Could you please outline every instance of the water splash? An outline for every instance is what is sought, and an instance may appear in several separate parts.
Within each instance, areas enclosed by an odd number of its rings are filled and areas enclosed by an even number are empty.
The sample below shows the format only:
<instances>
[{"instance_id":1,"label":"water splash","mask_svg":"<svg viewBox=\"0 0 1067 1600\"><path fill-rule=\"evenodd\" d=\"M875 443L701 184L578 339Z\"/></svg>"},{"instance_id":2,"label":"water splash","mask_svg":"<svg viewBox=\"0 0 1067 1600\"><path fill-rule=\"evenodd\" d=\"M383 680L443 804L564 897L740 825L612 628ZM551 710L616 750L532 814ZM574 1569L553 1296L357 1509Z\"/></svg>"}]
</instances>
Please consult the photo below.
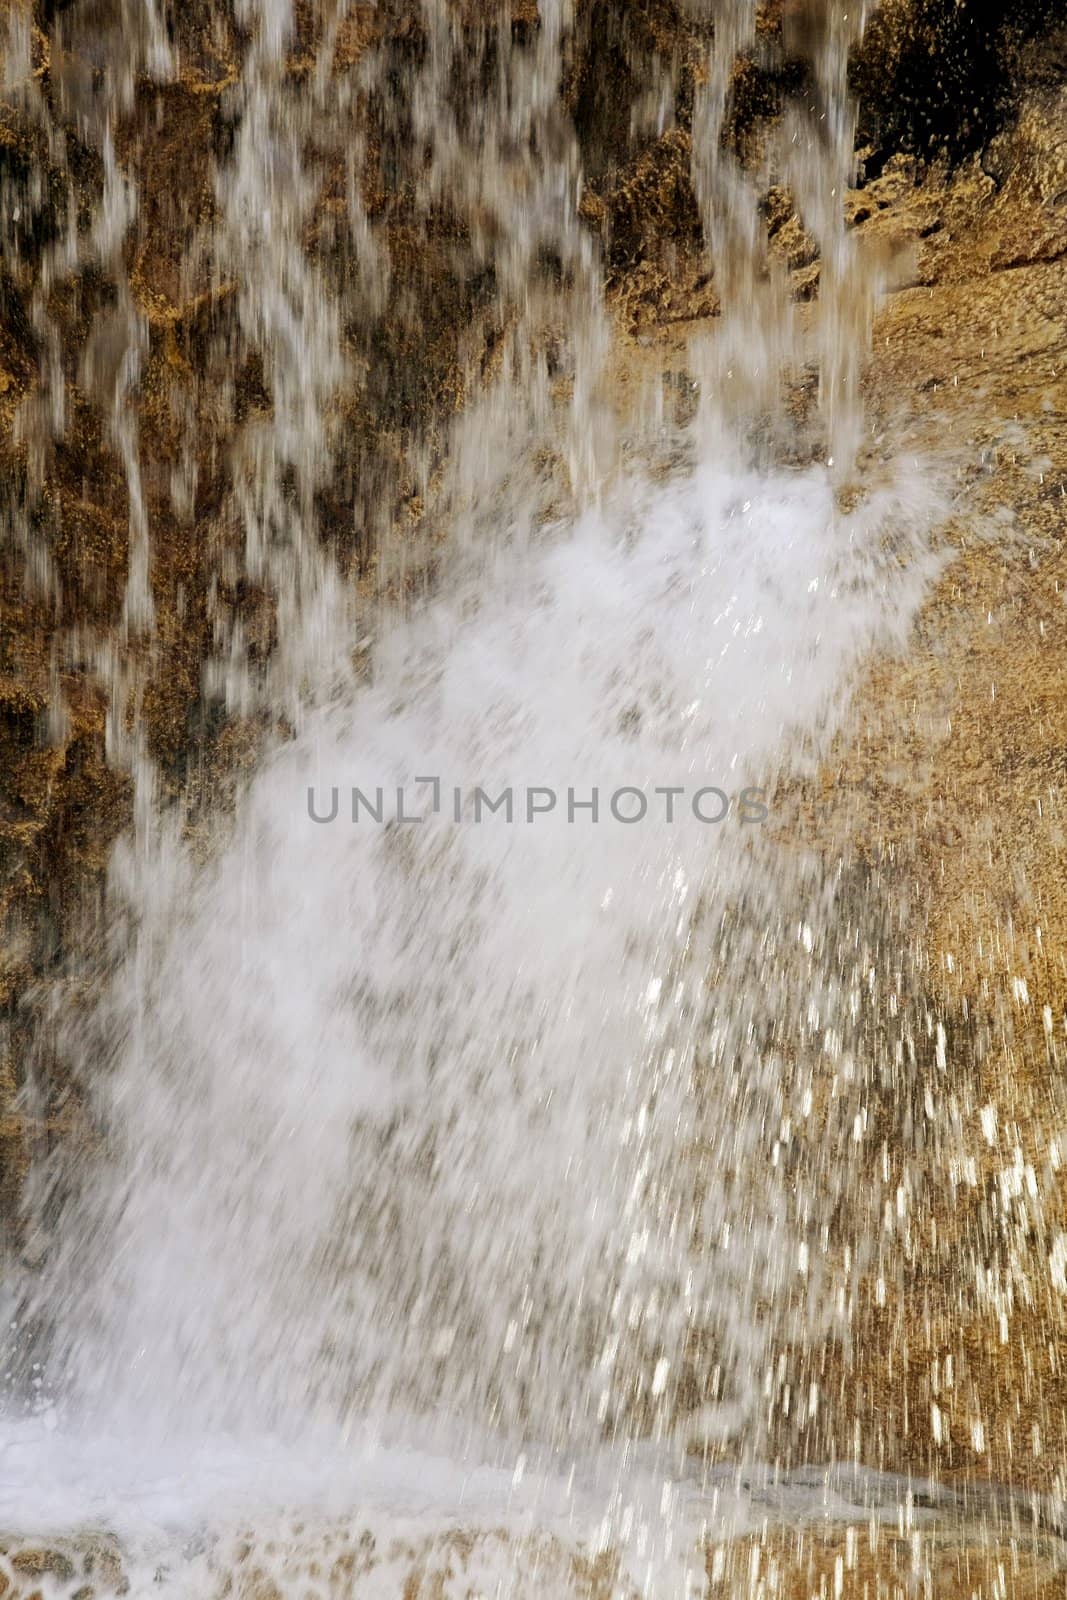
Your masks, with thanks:
<instances>
[{"instance_id":1,"label":"water splash","mask_svg":"<svg viewBox=\"0 0 1067 1600\"><path fill-rule=\"evenodd\" d=\"M829 734L834 694L861 650L900 639L922 577L888 587L878 541L916 556L926 503L889 488L855 518L838 518L825 475L763 479L721 462L677 484L623 483L603 513L454 584L377 642L372 677L314 715L297 741L278 750L242 804L233 845L206 869L167 839L143 884L127 854L119 857L139 895L138 953L120 974L105 1011L113 1068L99 1088L114 1158L80 1200L44 1298L71 1308L65 1363L96 1413L158 1419L160 1428L297 1426L309 1414L456 1408L472 1421L563 1443L622 1428L627 1411L649 1406L667 1432L688 1328L735 1323L718 1363L736 1371L743 1406L759 1335L751 1305L771 1295L790 1247L779 1236L786 1207L745 1122L716 1115L735 1069L734 997L707 995L722 908L764 871L738 801L748 786L769 798L791 735L816 723ZM728 1169L742 1188L773 1181L734 1250L703 1247L731 1218L719 1177ZM419 824L389 823L378 797L404 787ZM471 814L475 784L494 807L510 791L514 810ZM529 808L531 787L559 795L546 815ZM454 785L469 791L456 821Z\"/></svg>"},{"instance_id":2,"label":"water splash","mask_svg":"<svg viewBox=\"0 0 1067 1600\"><path fill-rule=\"evenodd\" d=\"M207 862L184 841L180 817L161 809L143 740L124 747L139 780L137 831L116 850L110 886L115 955L97 1005L64 1020L63 1047L88 1100L102 1146L34 1185L44 1262L20 1287L13 1366L34 1414L66 1442L108 1437L187 1481L230 1433L247 1493L264 1437L279 1473L270 1502L332 1504L323 1481L300 1466L323 1442L332 1487L349 1485L355 1438L386 1438L418 1479L423 1451L439 1449L447 1479L547 1460L546 1480L599 1467L591 1497L621 1548L637 1439L661 1502L696 1443L758 1449L765 1360L787 1311L819 1329L818 1260L827 1220L780 1158L783 1128L803 1113L804 1075L780 1045L792 1026L817 1053L849 1037L809 969L820 904L784 845L740 820L742 790L768 799L828 748L863 653L901 645L930 569L922 552L937 503L921 479L891 472L846 516L828 469L755 471L739 441L753 410L776 405L783 368L801 357L781 284L761 282L759 226L750 181L721 147L733 58L752 41L753 7L720 4L710 76L696 114L694 175L725 305L695 429L659 443L673 470L628 465L603 391L608 335L593 247L578 224L579 160L560 105L568 8L544 4L533 47L510 46L507 20L471 41L446 9L428 3L410 90L410 136L426 149L416 204L456 206L469 250L493 273L501 333L498 376L450 432L447 460L425 439L410 445L437 571L418 604L391 598L430 566L429 551L394 535L380 550L377 595L355 597L321 542L317 499L337 465L348 322L382 315L390 267L374 240L349 168L347 220L358 262L341 291L305 240L319 180L310 152L330 136L338 12L327 7L311 70L295 75L288 54L298 17L283 1L241 8L247 51L226 105L235 125L202 250L217 292L236 283L239 355L258 360L271 401L235 435L227 509L243 529L243 570L276 597L279 645L265 671L253 670L240 630L221 629L209 683L233 712L264 706L296 732L273 747ZM829 435L852 462L860 332L839 201L852 151L843 69L849 34L829 24L815 58L831 129L788 160L825 255L822 391ZM110 408L130 490L130 635L152 626L136 435L127 410L144 329L122 294ZM306 793L431 791L437 779L447 800L418 824L310 820ZM530 819L450 813L451 788L555 792L553 809ZM98 233L113 273L136 191L122 178L104 127L105 180ZM112 684L116 742L136 712L136 663ZM690 797L720 789L732 803L721 823L700 820ZM840 1115L853 1115L867 1084L861 1070L844 1075ZM183 1488L169 1517L199 1526L210 1513ZM622 792L647 814L630 824L610 810ZM482 101L456 95L465 73L493 89ZM372 1455L367 1475L388 1481L394 1456ZM493 1494L449 1518L493 1516ZM741 394L718 381L735 368L753 378ZM21 1422L3 1444L18 1471ZM176 70L160 45L152 71Z\"/></svg>"}]
</instances>

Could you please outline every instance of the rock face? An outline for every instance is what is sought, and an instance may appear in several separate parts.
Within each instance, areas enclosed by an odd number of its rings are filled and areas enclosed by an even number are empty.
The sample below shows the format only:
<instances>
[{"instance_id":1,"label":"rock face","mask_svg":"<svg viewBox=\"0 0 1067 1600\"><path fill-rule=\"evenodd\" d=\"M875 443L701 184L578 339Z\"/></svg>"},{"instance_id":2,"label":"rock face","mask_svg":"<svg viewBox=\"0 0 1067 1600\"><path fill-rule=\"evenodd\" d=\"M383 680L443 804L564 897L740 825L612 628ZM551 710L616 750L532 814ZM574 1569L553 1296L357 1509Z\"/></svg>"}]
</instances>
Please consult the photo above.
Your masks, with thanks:
<instances>
[{"instance_id":1,"label":"rock face","mask_svg":"<svg viewBox=\"0 0 1067 1600\"><path fill-rule=\"evenodd\" d=\"M32 1600L32 1596L52 1595L76 1597L80 1600L97 1600L128 1593L129 1587L118 1545L105 1535L91 1534L36 1544L5 1538L0 1545L0 1594L8 1600Z\"/></svg>"},{"instance_id":2,"label":"rock face","mask_svg":"<svg viewBox=\"0 0 1067 1600\"><path fill-rule=\"evenodd\" d=\"M1056 6L1045 0L1028 0L994 15L975 5L956 5L953 0L888 0L874 9L864 44L853 65L853 82L861 103L861 131L885 157L899 150L928 157L945 151L956 160L982 150L1017 110L1027 77L1056 68L1047 58L1050 28L1059 20Z\"/></svg>"},{"instance_id":3,"label":"rock face","mask_svg":"<svg viewBox=\"0 0 1067 1600\"><path fill-rule=\"evenodd\" d=\"M808 1600L832 1594L843 1600L867 1600L874 1595L895 1599L915 1592L936 1595L941 1600L993 1600L993 1596L1034 1596L1049 1600L1063 1588L1063 1572L1057 1550L1051 1543L1001 1540L978 1528L962 1534L921 1528L902 1534L896 1529L865 1525L847 1527L833 1524L790 1530L772 1529L765 1535L708 1550L709 1595L716 1600L756 1600L757 1595L783 1600Z\"/></svg>"},{"instance_id":4,"label":"rock face","mask_svg":"<svg viewBox=\"0 0 1067 1600\"><path fill-rule=\"evenodd\" d=\"M997 180L976 163L905 189L862 226L909 233L919 246L914 286L889 299L875 334L879 353L868 380L876 413L932 457L949 447L957 459L957 511L947 531L952 558L924 616L904 670L871 672L860 736L825 780L841 802L832 850L857 850L887 873L892 896L909 907L909 938L921 953L913 980L945 1035L939 1058L923 1072L907 1137L901 1105L895 1121L897 1216L884 1219L881 1272L862 1291L850 1366L835 1377L841 1398L863 1425L863 1452L941 1472L975 1472L1062 1492L1066 1442L1060 1401L1067 1321L1060 1257L1064 1226L1062 1057L1066 1042L1062 956L1067 932L1058 748L1067 719L1062 671L1067 393L1061 364L1067 223L1058 195L1066 111L1061 91L1041 90L996 145Z\"/></svg>"},{"instance_id":5,"label":"rock face","mask_svg":"<svg viewBox=\"0 0 1067 1600\"><path fill-rule=\"evenodd\" d=\"M906 963L886 1003L911 1009L915 1069L871 1106L879 1137L856 1151L877 1202L859 1223L876 1241L873 1261L839 1268L850 1305L851 1337L815 1350L788 1346L767 1384L767 1436L783 1462L851 1456L883 1469L990 1478L1067 1495L1067 1110L1060 1083L1067 1044L1067 871L1064 840L1067 596L1067 40L1051 3L1017 7L994 25L953 0L886 0L854 62L865 182L847 198L856 235L906 265L880 316L866 387L873 424L915 455L954 456L958 502L945 536L951 557L903 668L873 664L860 696L860 728L817 783L794 794L793 840L907 914ZM249 115L250 40L226 5L174 5L165 19L175 70L160 75L113 43L130 21L120 0L67 8L5 0L6 67L0 111L0 201L7 229L0 283L0 460L7 525L0 590L0 830L5 918L0 1159L9 1232L26 1160L56 1137L78 1137L78 1109L41 1028L51 985L78 989L78 956L97 924L109 847L131 817L128 735L135 716L164 797L183 799L191 820L222 801L231 775L253 760L265 715L251 693L244 713L224 712L218 674L235 657L253 685L276 649L278 593L248 558L240 479L277 407L283 374L272 373L243 303L239 265L221 249L216 178ZM422 9L392 0L339 8L324 70L323 15L306 5L277 72L284 92L326 69L345 118L314 117L302 130L308 199L294 234L310 272L353 283L359 314L341 329L347 375L323 416L324 452L312 496L315 525L354 582L372 583L383 528L425 537L423 491L439 458L444 423L501 359L509 304L478 240L501 219L426 189L410 87L430 48ZM659 0L578 4L558 113L573 120L584 166L582 223L597 240L624 362L684 363L684 326L716 314L718 302L690 178L692 105L710 29L695 9ZM788 42L803 38L804 6L767 4L760 16L760 51L737 70L732 137L743 150L790 96L805 94L809 68ZM792 1548L752 1549L711 1572L714 1593L867 1592L868 1555L837 1572L845 1531ZM768 247L802 299L818 297L819 263L787 190L765 196ZM492 75L500 40L474 4L455 7L463 95ZM153 632L140 628L128 601L146 528ZM505 26L512 48L534 48L541 19L534 4L515 0ZM103 237L128 179L141 195L135 219ZM301 493L301 462L271 461L280 499ZM910 1555L893 1543L882 1593L900 1592ZM988 1549L971 1592L1004 1593ZM800 1419L792 1397L816 1386L822 1401ZM933 1553L928 1593L953 1593ZM858 1222L845 1213L831 1255ZM1026 1592L1054 1592L1043 1568ZM758 1585L773 1555L778 1588Z\"/></svg>"}]
</instances>

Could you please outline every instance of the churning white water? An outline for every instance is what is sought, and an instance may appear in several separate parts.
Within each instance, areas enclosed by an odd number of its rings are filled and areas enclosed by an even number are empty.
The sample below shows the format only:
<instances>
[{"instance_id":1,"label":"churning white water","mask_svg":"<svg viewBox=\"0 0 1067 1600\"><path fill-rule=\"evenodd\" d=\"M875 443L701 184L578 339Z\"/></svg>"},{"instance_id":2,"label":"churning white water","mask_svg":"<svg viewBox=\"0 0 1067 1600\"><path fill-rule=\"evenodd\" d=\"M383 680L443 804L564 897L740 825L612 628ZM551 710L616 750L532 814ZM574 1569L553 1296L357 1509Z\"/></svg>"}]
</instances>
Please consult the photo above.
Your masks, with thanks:
<instances>
[{"instance_id":1,"label":"churning white water","mask_svg":"<svg viewBox=\"0 0 1067 1600\"><path fill-rule=\"evenodd\" d=\"M526 1515L589 1474L602 1491L563 1494L582 1538L643 1484L682 1476L693 1427L740 1437L762 1377L763 1306L794 1278L807 1235L794 1227L767 1131L802 1109L754 1042L743 995L709 987L727 902L744 894L774 903L776 787L805 733L825 748L862 652L900 644L929 566L921 555L930 499L904 474L845 517L823 470L767 476L719 459L665 482L624 481L602 510L465 571L412 615L353 642L364 668L274 754L241 801L229 844L205 866L165 829L147 875L124 847L115 868L140 889L137 932L97 1021L113 1055L98 1087L109 1150L85 1180L34 1296L52 1323L36 1413L5 1440L9 1471L51 1473L91 1498L44 1496L62 1518L121 1517L131 1458L157 1512L198 1523L229 1497L245 1516L258 1486L264 1502L403 1511L411 1497L439 1517L494 1524L527 1458L540 1464ZM718 1381L703 1404L684 1392L687 1337L713 1336ZM749 973L775 1007L774 968ZM806 925L797 922L783 941L802 952Z\"/></svg>"},{"instance_id":2,"label":"churning white water","mask_svg":"<svg viewBox=\"0 0 1067 1600\"><path fill-rule=\"evenodd\" d=\"M501 284L516 291L546 239L572 270L572 393L564 452L577 508L545 517L531 491L517 519L509 498L555 414L535 393L544 372L513 365L472 425L433 591L405 609L350 598L307 529L343 320L301 250L309 189L289 129L279 4L253 36L231 169L220 178L219 258L241 275L245 329L273 359L274 416L237 451L235 501L247 526L250 568L276 586L283 641L261 695L297 729L266 758L208 859L184 842L179 818L155 815L151 767L138 755L139 826L112 864L116 962L90 1017L71 1018L63 1039L101 1134L100 1148L38 1186L41 1257L10 1297L9 1415L0 1428L0 1520L18 1532L116 1535L134 1593L399 1594L418 1563L443 1560L458 1593L564 1594L575 1581L567 1551L615 1551L618 1590L680 1595L699 1587L700 1538L744 1525L746 1498L734 1484L690 1471L691 1452L713 1439L759 1451L758 1401L776 1313L805 1282L812 1333L835 1314L817 1291L824 1214L799 1200L778 1156L780 1129L806 1114L810 1086L774 1042L775 1019L798 1008L839 1052L841 1029L810 959L822 910L783 837L787 782L828 749L864 656L901 647L931 568L926 539L938 507L915 461L882 473L846 515L830 468L754 468L714 384L745 362L779 362L793 355L733 310L705 376L700 425L669 472L601 470L588 369L605 337L574 212L573 150L551 160L534 139L558 88L562 9L548 4L535 60L504 94L506 132L475 171L440 124L431 184L464 188L502 224ZM825 412L855 446L857 362L847 345L842 246L826 302ZM745 182L716 157L701 179L708 235L731 252ZM430 6L420 118L449 74L448 31ZM233 705L249 696L237 642L215 670ZM832 35L818 81L840 97L847 37ZM718 6L723 39L742 46L754 8ZM701 115L714 146L725 110L725 66ZM847 117L818 160L847 177ZM315 117L330 111L322 73L307 91ZM515 150L528 204L510 201Z\"/></svg>"},{"instance_id":3,"label":"churning white water","mask_svg":"<svg viewBox=\"0 0 1067 1600\"><path fill-rule=\"evenodd\" d=\"M667 484L624 483L605 510L473 570L368 646L369 671L310 717L301 736L278 749L243 801L230 845L205 867L166 837L141 892L135 945L105 1005L115 1053L103 1090L112 1157L82 1195L45 1292L69 1310L57 1357L78 1408L171 1433L215 1427L297 1429L316 1415L366 1417L414 1407L571 1446L593 1441L643 1397L667 1418L677 1381L670 1364L694 1318L720 1324L753 1376L757 1332L745 1304L772 1291L795 1244L782 1239L781 1197L768 1187L732 1248L700 1250L730 1216L718 1177L766 1185L746 1119L722 1115L740 1038L708 1060L712 1040L733 1033L735 996L708 993L723 904L774 866L752 836L774 826L773 796L783 755L805 729L831 734L859 652L900 642L923 578L916 544L929 504L901 483L876 495L853 517L839 516L823 472L763 478L720 461Z\"/></svg>"}]
</instances>

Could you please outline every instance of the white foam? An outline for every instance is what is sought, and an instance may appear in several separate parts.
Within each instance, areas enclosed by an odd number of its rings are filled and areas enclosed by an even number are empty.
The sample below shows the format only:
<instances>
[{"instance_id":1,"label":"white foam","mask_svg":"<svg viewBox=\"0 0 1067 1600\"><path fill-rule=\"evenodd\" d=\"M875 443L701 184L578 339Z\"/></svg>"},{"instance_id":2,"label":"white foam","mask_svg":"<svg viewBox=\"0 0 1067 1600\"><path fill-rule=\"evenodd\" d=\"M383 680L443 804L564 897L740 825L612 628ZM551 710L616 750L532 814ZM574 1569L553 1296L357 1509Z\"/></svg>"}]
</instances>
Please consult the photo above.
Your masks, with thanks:
<instances>
[{"instance_id":1,"label":"white foam","mask_svg":"<svg viewBox=\"0 0 1067 1600\"><path fill-rule=\"evenodd\" d=\"M140 932L103 1009L116 1052L110 1074L86 1070L115 1144L74 1207L38 1295L60 1332L49 1380L74 1408L160 1430L300 1428L311 1418L444 1410L480 1427L591 1441L621 1413L623 1391L657 1385L665 1416L672 1395L662 1365L692 1318L717 1319L754 1368L758 1333L745 1307L774 1291L794 1251L756 1133L692 1083L694 1052L727 1023L730 1001L705 991L719 908L761 870L743 823L701 824L682 801L672 825L659 809L628 827L606 813L617 788L770 786L804 734L824 744L840 717L851 669L864 650L901 640L928 570L916 549L931 506L916 489L890 485L850 519L835 514L830 483L818 470L763 479L739 469L707 468L673 484L628 483L607 510L462 582L386 632L374 654L374 680L315 713L299 740L279 748L243 799L231 846L202 868L171 838L141 885ZM454 823L448 805L413 827L309 820L306 789L408 785L428 774L464 788L539 785L604 796L596 826L583 813ZM683 1151L698 1143L768 1185L734 1250L693 1252L692 1229L719 1233L732 1204L705 1172L700 1217Z\"/></svg>"}]
</instances>

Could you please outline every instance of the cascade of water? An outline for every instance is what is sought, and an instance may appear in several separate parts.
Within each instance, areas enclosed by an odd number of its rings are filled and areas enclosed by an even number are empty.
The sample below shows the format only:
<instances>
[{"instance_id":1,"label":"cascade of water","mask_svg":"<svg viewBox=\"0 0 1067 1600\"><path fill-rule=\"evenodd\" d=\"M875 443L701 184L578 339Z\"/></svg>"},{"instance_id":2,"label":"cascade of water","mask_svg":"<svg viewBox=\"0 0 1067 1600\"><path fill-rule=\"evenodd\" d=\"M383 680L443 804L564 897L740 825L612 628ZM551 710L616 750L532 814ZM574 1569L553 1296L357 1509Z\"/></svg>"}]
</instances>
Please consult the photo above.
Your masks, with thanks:
<instances>
[{"instance_id":1,"label":"cascade of water","mask_svg":"<svg viewBox=\"0 0 1067 1600\"><path fill-rule=\"evenodd\" d=\"M714 30L708 66L694 108L692 173L723 312L723 327L698 350L706 425L779 411L783 376L812 361L817 371L828 461L842 478L851 472L862 437L862 407L859 382L881 279L870 262L861 269L845 215L846 192L854 178L856 113L847 82L849 53L863 37L865 8L803 3L786 9L784 47L809 61L813 79L802 100L789 103L777 129L761 131L762 148L736 154L731 147L732 82L742 59L757 54L756 1L720 0L711 6ZM819 294L812 339L804 339L782 270L769 261L758 196L775 180L790 188L802 222L819 248Z\"/></svg>"},{"instance_id":2,"label":"cascade of water","mask_svg":"<svg viewBox=\"0 0 1067 1600\"><path fill-rule=\"evenodd\" d=\"M253 673L234 631L208 678L234 711L265 704L296 732L273 749L240 800L230 839L205 864L153 810L116 854L111 893L133 912L130 942L90 1017L71 1018L65 1043L108 1140L65 1177L73 1195L24 1294L43 1338L44 1400L71 1433L114 1430L144 1447L273 1433L297 1448L365 1426L509 1461L538 1445L568 1468L614 1440L622 1475L633 1438L651 1440L674 1465L693 1437L753 1438L776 1306L802 1303L817 1322L815 1258L827 1219L781 1155L811 1103L810 1081L782 1064L793 1045L842 1063L841 1115L864 1086L840 993L810 963L813 941L774 846L743 821L742 791L768 796L805 735L822 749L850 672L866 648L899 643L922 588L920 550L931 503L894 481L846 518L826 472L756 472L733 439L736 416L769 405L800 344L781 286L764 278L750 181L721 145L733 60L753 39L755 5L721 0L711 67L694 116L694 176L724 307L705 390L698 465L669 482L625 471L598 383L608 337L593 248L578 223L578 147L559 106L569 8L544 0L532 42L515 43L507 16L471 39L448 7L426 0L404 134L425 156L412 187L415 214L454 207L464 250L493 276L500 371L451 428L444 465L436 441L414 440L412 474L448 550L432 594L402 610L387 598L421 560L398 535L380 553L378 598L356 602L319 538L318 497L336 467L351 320L382 315L389 271L349 168L347 220L358 263L340 290L306 243L336 102L332 67L342 8L324 5L311 69L297 75L288 56L298 18L287 0L242 3L245 56L226 105L234 126L205 240L216 287L235 281L242 356L254 351L271 402L234 437L229 506L243 526L245 570L276 596L279 644L267 672ZM797 144L787 167L824 254L823 393L832 450L850 456L859 356L841 192L852 149L843 73L850 28L828 22L815 59L830 132ZM130 630L150 624L147 536L130 412L140 323L122 299L127 331L110 403L131 497ZM104 140L111 266L135 198ZM371 59L352 95L382 89Z\"/></svg>"},{"instance_id":3,"label":"cascade of water","mask_svg":"<svg viewBox=\"0 0 1067 1600\"><path fill-rule=\"evenodd\" d=\"M820 272L817 335L820 407L824 417L829 461L845 476L854 465L862 434L862 404L859 388L862 365L868 351L874 308L884 283L873 262L860 264L846 221L844 197L855 176L856 109L848 91L848 62L851 49L863 38L866 8L862 3L845 10L833 5L810 7L813 39L803 39L812 56L816 83L815 102L805 117L795 111L785 121L784 168L806 225L819 245Z\"/></svg>"},{"instance_id":4,"label":"cascade of water","mask_svg":"<svg viewBox=\"0 0 1067 1600\"><path fill-rule=\"evenodd\" d=\"M103 178L90 226L79 228L73 184L65 197L63 223L40 254L29 311L41 353L39 382L23 407L18 430L27 445L25 486L21 502L11 507L12 531L27 554L27 579L48 588L61 611L65 602L43 538L32 531L33 513L39 513L46 461L68 426L64 368L58 330L49 311L49 297L63 281L94 269L115 283L114 303L97 314L84 350L78 381L100 403L126 479L129 522L129 558L123 608L126 640L151 632L154 614L149 584L150 544L139 457L136 412L128 403L139 382L147 344L147 325L132 296L123 259L123 244L137 208L136 186L117 163L114 142L115 120L129 104L137 71L148 70L160 78L171 68L164 32L154 3L124 6L116 22L122 43L102 29L98 44L102 82L91 88L67 61L55 73L56 116L43 97L31 65L31 27L28 12L12 6L5 17L4 69L10 92L42 135L45 158L59 173L66 168L65 116L100 153ZM131 734L125 711L136 694L132 665L118 653L97 643L98 673L109 689L113 710L109 731L113 757L141 771L144 751L135 720ZM30 200L18 185L6 185L2 200L4 266L15 280L24 275L23 242L35 232L34 209L48 206L47 173L39 173ZM65 714L58 693L52 708L53 721L61 723ZM151 775L145 773L146 805L151 805ZM64 665L61 646L54 662L54 676Z\"/></svg>"},{"instance_id":5,"label":"cascade of water","mask_svg":"<svg viewBox=\"0 0 1067 1600\"><path fill-rule=\"evenodd\" d=\"M765 242L757 202L761 173L747 170L726 141L732 103L732 81L740 56L755 49L757 0L718 0L711 8L714 31L705 79L698 88L693 116L692 175L723 314L714 337L701 340L693 356L701 383L702 429L714 439L736 427L740 418L777 410L783 370L797 361L797 338L792 307L780 276L767 270ZM764 179L770 163L765 155L761 168Z\"/></svg>"}]
</instances>

